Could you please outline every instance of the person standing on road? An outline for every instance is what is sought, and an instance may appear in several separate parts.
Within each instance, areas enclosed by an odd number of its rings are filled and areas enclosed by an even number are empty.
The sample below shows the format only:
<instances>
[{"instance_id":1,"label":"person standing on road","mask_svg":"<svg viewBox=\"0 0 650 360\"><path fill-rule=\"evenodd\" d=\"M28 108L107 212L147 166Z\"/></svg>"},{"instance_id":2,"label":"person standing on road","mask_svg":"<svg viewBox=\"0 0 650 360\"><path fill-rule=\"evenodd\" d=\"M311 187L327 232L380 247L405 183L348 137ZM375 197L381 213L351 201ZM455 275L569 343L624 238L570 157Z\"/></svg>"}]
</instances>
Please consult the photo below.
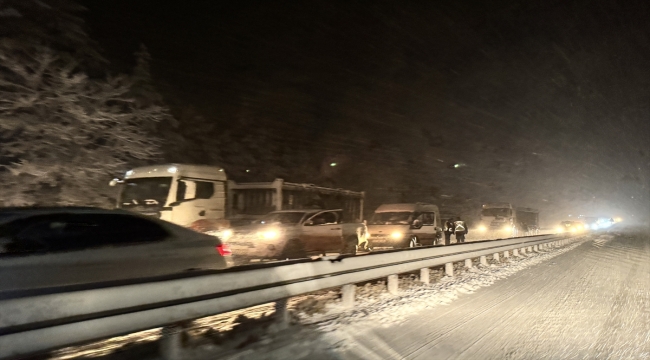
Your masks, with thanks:
<instances>
[{"instance_id":1,"label":"person standing on road","mask_svg":"<svg viewBox=\"0 0 650 360\"><path fill-rule=\"evenodd\" d=\"M455 231L455 226L454 221L451 217L445 222L444 231L445 241L445 245L450 245L451 237L451 236Z\"/></svg>"},{"instance_id":2,"label":"person standing on road","mask_svg":"<svg viewBox=\"0 0 650 360\"><path fill-rule=\"evenodd\" d=\"M462 221L460 217L457 217L455 222L454 223L454 228L456 240L457 243L464 243L465 241L465 236L468 232L467 224L463 221Z\"/></svg>"}]
</instances>

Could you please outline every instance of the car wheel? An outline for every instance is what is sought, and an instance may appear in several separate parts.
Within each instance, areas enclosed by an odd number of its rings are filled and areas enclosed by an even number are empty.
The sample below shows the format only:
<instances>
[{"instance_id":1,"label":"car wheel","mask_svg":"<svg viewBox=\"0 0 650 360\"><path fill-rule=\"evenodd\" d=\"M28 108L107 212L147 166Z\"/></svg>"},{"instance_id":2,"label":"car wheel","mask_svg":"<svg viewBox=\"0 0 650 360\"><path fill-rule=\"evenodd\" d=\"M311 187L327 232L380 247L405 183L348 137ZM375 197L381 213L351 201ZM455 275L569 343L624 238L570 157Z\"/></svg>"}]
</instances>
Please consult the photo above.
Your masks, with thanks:
<instances>
[{"instance_id":1,"label":"car wheel","mask_svg":"<svg viewBox=\"0 0 650 360\"><path fill-rule=\"evenodd\" d=\"M420 246L420 244L418 242L418 238L415 236L411 236L408 243L408 247L412 248Z\"/></svg>"},{"instance_id":2,"label":"car wheel","mask_svg":"<svg viewBox=\"0 0 650 360\"><path fill-rule=\"evenodd\" d=\"M292 239L287 242L280 256L280 260L302 258L306 257L306 252L302 243L299 239Z\"/></svg>"},{"instance_id":3,"label":"car wheel","mask_svg":"<svg viewBox=\"0 0 650 360\"><path fill-rule=\"evenodd\" d=\"M349 254L356 255L358 247L357 246L358 240L356 236L351 236L345 240L341 254Z\"/></svg>"}]
</instances>

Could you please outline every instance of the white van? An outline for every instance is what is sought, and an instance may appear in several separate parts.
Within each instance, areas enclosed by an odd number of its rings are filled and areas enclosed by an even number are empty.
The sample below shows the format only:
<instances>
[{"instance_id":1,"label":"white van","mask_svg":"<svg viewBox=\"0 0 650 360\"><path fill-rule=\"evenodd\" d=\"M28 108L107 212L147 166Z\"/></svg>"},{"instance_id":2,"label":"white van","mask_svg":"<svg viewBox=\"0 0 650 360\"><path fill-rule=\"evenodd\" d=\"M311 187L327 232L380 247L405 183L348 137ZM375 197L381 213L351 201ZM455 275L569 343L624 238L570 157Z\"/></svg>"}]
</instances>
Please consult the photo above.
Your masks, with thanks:
<instances>
[{"instance_id":1,"label":"white van","mask_svg":"<svg viewBox=\"0 0 650 360\"><path fill-rule=\"evenodd\" d=\"M378 207L368 225L369 236L367 245L369 249L392 248L401 248L436 245L442 237L442 225L439 210L436 205L420 203L413 203L411 204L385 204Z\"/></svg>"}]
</instances>

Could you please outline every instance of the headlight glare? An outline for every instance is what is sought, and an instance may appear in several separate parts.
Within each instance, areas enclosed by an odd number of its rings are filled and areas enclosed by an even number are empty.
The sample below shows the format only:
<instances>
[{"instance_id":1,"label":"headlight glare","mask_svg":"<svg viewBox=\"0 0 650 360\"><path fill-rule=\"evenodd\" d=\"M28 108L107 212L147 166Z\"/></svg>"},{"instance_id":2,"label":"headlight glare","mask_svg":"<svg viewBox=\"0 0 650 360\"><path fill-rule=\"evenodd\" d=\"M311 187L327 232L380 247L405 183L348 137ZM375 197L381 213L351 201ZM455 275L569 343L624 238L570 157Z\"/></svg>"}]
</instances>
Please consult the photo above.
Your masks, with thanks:
<instances>
[{"instance_id":1,"label":"headlight glare","mask_svg":"<svg viewBox=\"0 0 650 360\"><path fill-rule=\"evenodd\" d=\"M394 232L391 234L391 238L396 239L401 239L403 237L403 233L399 232Z\"/></svg>"}]
</instances>

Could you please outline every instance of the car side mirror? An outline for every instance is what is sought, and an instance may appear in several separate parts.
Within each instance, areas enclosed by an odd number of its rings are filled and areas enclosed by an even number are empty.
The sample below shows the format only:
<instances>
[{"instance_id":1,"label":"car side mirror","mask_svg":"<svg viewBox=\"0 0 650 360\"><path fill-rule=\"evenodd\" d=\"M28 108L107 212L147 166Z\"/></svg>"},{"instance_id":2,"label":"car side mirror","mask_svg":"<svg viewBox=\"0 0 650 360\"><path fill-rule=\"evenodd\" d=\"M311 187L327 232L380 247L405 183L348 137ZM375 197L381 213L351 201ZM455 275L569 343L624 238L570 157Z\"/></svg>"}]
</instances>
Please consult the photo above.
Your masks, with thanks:
<instances>
[{"instance_id":1,"label":"car side mirror","mask_svg":"<svg viewBox=\"0 0 650 360\"><path fill-rule=\"evenodd\" d=\"M109 186L113 187L119 184L122 184L124 181L120 179L116 178L114 178L109 182Z\"/></svg>"},{"instance_id":2,"label":"car side mirror","mask_svg":"<svg viewBox=\"0 0 650 360\"><path fill-rule=\"evenodd\" d=\"M418 219L417 219L415 220L414 220L412 224L412 228L416 229L420 229L422 226L422 221Z\"/></svg>"}]
</instances>

